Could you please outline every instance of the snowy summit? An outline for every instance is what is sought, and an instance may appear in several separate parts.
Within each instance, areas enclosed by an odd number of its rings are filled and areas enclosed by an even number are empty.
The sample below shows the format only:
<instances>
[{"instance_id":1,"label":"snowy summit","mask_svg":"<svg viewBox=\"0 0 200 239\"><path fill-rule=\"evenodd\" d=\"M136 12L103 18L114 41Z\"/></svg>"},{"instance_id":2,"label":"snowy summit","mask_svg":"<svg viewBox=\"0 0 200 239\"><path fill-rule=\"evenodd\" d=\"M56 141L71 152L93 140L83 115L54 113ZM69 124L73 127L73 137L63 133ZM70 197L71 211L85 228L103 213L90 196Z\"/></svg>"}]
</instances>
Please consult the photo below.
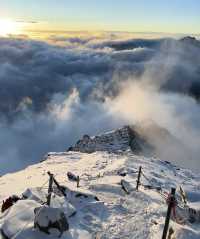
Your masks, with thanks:
<instances>
[{"instance_id":1,"label":"snowy summit","mask_svg":"<svg viewBox=\"0 0 200 239\"><path fill-rule=\"evenodd\" d=\"M189 239L195 239L200 238L200 175L189 170L180 167L168 161L164 161L151 155L143 154L143 149L152 149L151 145L131 128L127 126L117 130L93 137L86 135L67 151L58 153L49 153L40 163L30 166L23 170L15 173L5 175L0 178L0 201L2 206L4 201L4 206L0 216L1 239L52 239L56 238L71 239L151 239L161 239L168 205L169 193L172 188L176 188L176 202L173 207L169 228L168 238ZM141 166L142 170L138 191L137 189L138 171ZM52 189L48 195L50 174L53 175ZM5 204L5 200L10 197L10 203ZM47 200L50 194L50 202L47 206Z\"/></svg>"}]
</instances>

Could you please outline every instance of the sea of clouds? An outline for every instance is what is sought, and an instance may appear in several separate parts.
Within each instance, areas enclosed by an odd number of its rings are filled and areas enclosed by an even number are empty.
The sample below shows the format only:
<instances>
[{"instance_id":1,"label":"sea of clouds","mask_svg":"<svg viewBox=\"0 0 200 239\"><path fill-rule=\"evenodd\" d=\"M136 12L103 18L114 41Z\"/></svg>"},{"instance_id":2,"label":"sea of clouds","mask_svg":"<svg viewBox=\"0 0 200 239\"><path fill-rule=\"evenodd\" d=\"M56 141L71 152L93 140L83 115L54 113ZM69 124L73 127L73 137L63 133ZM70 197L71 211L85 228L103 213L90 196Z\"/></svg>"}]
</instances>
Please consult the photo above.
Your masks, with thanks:
<instances>
[{"instance_id":1,"label":"sea of clouds","mask_svg":"<svg viewBox=\"0 0 200 239\"><path fill-rule=\"evenodd\" d=\"M161 39L113 39L112 34L107 40L92 36L84 37L51 37L48 42L38 41L29 39L5 38L0 38L0 170L0 174L16 170L38 161L49 151L64 151L86 133L92 135L127 124L133 124L137 122L154 121L160 126L166 129L183 143L190 152L190 157L186 159L179 159L178 163L194 169L200 168L200 116L200 41L190 38L179 40L169 38ZM176 153L169 156L176 158Z\"/></svg>"}]
</instances>

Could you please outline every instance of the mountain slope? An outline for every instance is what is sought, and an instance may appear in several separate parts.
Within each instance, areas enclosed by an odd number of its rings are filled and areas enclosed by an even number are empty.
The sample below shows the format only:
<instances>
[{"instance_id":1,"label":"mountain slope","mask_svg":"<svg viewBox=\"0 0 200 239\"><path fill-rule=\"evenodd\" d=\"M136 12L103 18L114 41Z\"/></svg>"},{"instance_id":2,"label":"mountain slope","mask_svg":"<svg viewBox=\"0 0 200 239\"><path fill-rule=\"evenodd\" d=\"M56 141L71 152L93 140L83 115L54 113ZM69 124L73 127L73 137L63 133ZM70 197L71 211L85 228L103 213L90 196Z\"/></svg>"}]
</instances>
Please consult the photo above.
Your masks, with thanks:
<instances>
[{"instance_id":1,"label":"mountain slope","mask_svg":"<svg viewBox=\"0 0 200 239\"><path fill-rule=\"evenodd\" d=\"M75 209L77 213L73 216L68 218L70 230L62 235L63 239L81 238L86 239L92 238L113 239L130 239L137 238L142 239L150 238L154 239L161 238L167 207L164 197L164 192L169 192L171 187L178 187L181 185L187 193L190 207L200 209L200 176L188 170L180 168L171 164L152 157L147 158L133 154L131 150L128 149L124 151L99 151L88 154L74 151L59 153L49 153L47 157L44 161L13 174L8 174L0 178L0 202L7 197L13 194L20 195L29 188L32 192L35 190L38 197L44 202L47 193L48 181L47 171L53 173L58 182L66 187L67 199L65 199L60 195L59 199L53 196L52 203L58 205L59 200L67 200ZM31 198L28 200L18 201L13 207L0 215L0 227L10 234L14 239L39 239L56 238L58 237L48 235L33 229L33 209L40 203L35 199ZM185 225L181 225L171 220L171 225L175 233L176 237L181 239L190 238L195 239L200 238L200 233L199 222L190 223L186 215ZM162 191L152 190L147 187L141 186L138 193L135 189L137 177L138 166L142 166L144 174L141 179L142 185L150 185L158 188L162 187ZM80 176L80 187L76 189L76 183L68 180L66 175L69 171ZM10 217L16 212L22 210L23 216L15 215L16 223L15 228ZM128 195L122 188L122 181L129 193ZM27 224L26 214L30 214ZM87 197L81 196L76 195L88 195ZM29 205L28 210L25 202Z\"/></svg>"},{"instance_id":2,"label":"mountain slope","mask_svg":"<svg viewBox=\"0 0 200 239\"><path fill-rule=\"evenodd\" d=\"M131 149L134 154L140 155L144 155L147 157L151 157L156 155L159 158L164 161L166 160L178 165L195 170L197 170L196 165L194 162L194 157L196 157L192 149L189 148L188 145L183 144L180 140L173 135L166 129L159 126L153 121L146 122L141 122L134 125L129 126L125 126L118 129L103 133L99 135L90 137L89 135L84 135L75 145L70 147L67 151L75 151L87 153L90 153L98 151L117 152L123 152L127 150L127 149ZM193 160L193 162L190 161Z\"/></svg>"}]
</instances>

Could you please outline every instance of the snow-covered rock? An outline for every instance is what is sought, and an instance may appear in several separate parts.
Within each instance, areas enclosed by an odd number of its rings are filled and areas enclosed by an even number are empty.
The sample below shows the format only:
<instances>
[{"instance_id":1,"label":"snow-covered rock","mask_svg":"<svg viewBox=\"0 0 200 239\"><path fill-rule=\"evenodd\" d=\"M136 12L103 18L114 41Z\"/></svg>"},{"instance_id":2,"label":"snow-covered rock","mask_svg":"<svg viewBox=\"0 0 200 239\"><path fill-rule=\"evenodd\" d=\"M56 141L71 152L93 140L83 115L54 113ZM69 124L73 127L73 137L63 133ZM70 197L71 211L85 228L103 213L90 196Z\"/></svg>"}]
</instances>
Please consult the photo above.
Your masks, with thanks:
<instances>
[{"instance_id":1,"label":"snow-covered rock","mask_svg":"<svg viewBox=\"0 0 200 239\"><path fill-rule=\"evenodd\" d=\"M12 238L21 238L17 236L22 232L26 234L26 232L30 230L30 228L33 226L34 216L35 218L34 211L35 208L40 206L40 204L35 201L31 200L20 200L9 209L0 220L1 230L5 238L11 239Z\"/></svg>"},{"instance_id":2,"label":"snow-covered rock","mask_svg":"<svg viewBox=\"0 0 200 239\"><path fill-rule=\"evenodd\" d=\"M108 132L105 133L97 136L91 137L88 135L84 135L82 139L77 141L77 143L73 146L68 149L70 151L75 151L87 153L90 153L98 151L105 151L112 152L125 151L131 147L133 151L138 152L142 150L142 139L136 131L134 131L133 127L128 126L124 126L124 127Z\"/></svg>"},{"instance_id":3,"label":"snow-covered rock","mask_svg":"<svg viewBox=\"0 0 200 239\"><path fill-rule=\"evenodd\" d=\"M61 195L60 194L57 188L56 187L55 193L52 193L51 200L51 207L56 208L61 208L67 218L71 216L76 213L76 209L74 208L72 204L71 204ZM29 188L24 192L22 194L24 199L34 200L39 203L41 204L45 204L46 201L47 203L47 192L41 188Z\"/></svg>"},{"instance_id":4,"label":"snow-covered rock","mask_svg":"<svg viewBox=\"0 0 200 239\"><path fill-rule=\"evenodd\" d=\"M63 211L59 208L54 208L46 206L42 206L34 209L34 214L35 212L34 227L47 234L50 234L59 237L61 237L63 233L69 229L69 225L66 217Z\"/></svg>"}]
</instances>

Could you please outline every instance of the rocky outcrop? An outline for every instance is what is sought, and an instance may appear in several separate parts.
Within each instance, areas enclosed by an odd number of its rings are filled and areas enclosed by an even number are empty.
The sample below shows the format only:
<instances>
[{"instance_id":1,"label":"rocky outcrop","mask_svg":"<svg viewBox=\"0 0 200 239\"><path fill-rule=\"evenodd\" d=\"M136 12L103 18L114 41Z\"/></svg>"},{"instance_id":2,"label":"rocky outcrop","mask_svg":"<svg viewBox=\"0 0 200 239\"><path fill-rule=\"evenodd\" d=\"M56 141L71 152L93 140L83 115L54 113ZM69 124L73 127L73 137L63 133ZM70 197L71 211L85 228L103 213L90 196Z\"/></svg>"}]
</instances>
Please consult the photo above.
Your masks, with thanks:
<instances>
[{"instance_id":1,"label":"rocky outcrop","mask_svg":"<svg viewBox=\"0 0 200 239\"><path fill-rule=\"evenodd\" d=\"M76 151L86 153L92 153L98 151L116 152L120 152L128 150L132 150L134 154L141 154L148 157L153 156L159 156L162 160L166 160L170 157L174 158L174 154L175 156L181 159L185 155L189 158L187 151L189 150L183 150L185 147L181 142L166 129L159 126L155 123L151 121L147 122L142 122L139 124L132 126L125 126L116 130L105 133L97 136L91 137L88 135L84 135L81 140L78 140L76 144L68 149L68 151Z\"/></svg>"},{"instance_id":2,"label":"rocky outcrop","mask_svg":"<svg viewBox=\"0 0 200 239\"><path fill-rule=\"evenodd\" d=\"M180 40L180 41L186 44L189 44L193 46L200 47L200 41L195 38L196 37L187 36L183 38Z\"/></svg>"},{"instance_id":3,"label":"rocky outcrop","mask_svg":"<svg viewBox=\"0 0 200 239\"><path fill-rule=\"evenodd\" d=\"M143 144L145 143L143 138L139 136L139 135L134 129L134 127L126 126L123 127L114 131L111 131L97 136L91 137L88 135L84 135L81 140L78 140L76 144L68 149L68 151L77 151L87 153L92 153L96 151L111 151L109 152L125 151L130 148L136 153L141 152L142 150Z\"/></svg>"}]
</instances>

